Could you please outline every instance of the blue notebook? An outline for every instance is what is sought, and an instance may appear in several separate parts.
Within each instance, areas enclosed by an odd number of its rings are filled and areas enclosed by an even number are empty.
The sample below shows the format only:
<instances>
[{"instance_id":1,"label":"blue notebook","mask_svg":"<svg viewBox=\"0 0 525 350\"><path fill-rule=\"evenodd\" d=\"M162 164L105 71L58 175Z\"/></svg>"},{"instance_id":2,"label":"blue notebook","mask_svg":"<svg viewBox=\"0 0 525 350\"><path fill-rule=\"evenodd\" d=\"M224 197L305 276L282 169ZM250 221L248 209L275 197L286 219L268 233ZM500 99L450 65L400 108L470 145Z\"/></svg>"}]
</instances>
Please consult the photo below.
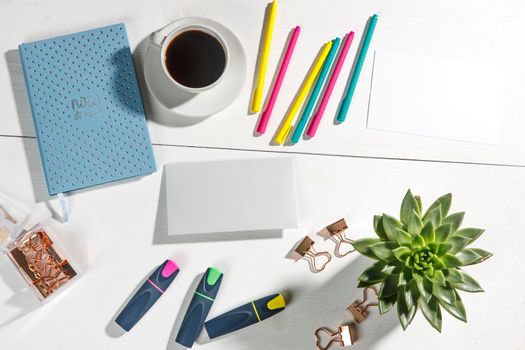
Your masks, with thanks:
<instances>
[{"instance_id":1,"label":"blue notebook","mask_svg":"<svg viewBox=\"0 0 525 350\"><path fill-rule=\"evenodd\" d=\"M123 179L153 173L156 168L140 93L124 24L117 24L105 27L40 41L20 45L19 50L49 194L53 195Z\"/></svg>"}]
</instances>

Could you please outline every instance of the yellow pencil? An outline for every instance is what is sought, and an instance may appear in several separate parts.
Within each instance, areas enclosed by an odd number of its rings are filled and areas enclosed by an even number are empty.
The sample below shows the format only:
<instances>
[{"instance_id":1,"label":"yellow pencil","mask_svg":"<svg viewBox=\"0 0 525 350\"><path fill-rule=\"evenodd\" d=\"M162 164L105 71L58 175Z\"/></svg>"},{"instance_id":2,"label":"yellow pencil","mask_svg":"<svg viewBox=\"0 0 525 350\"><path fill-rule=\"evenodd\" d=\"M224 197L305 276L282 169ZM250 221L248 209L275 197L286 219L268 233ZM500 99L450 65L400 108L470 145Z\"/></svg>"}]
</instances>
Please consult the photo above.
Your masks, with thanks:
<instances>
[{"instance_id":1,"label":"yellow pencil","mask_svg":"<svg viewBox=\"0 0 525 350\"><path fill-rule=\"evenodd\" d=\"M273 0L270 10L267 22L263 48L259 64L259 70L257 84L254 90L253 98L252 103L252 112L259 112L261 108L262 100L262 95L264 87L265 78L267 67L270 49L274 26L277 9L277 1Z\"/></svg>"},{"instance_id":2,"label":"yellow pencil","mask_svg":"<svg viewBox=\"0 0 525 350\"><path fill-rule=\"evenodd\" d=\"M314 65L310 73L300 91L289 112L285 118L283 123L275 138L275 142L280 145L284 143L288 134L292 128L292 122L296 114L307 95L313 84L322 67L332 45L331 41L325 44Z\"/></svg>"}]
</instances>

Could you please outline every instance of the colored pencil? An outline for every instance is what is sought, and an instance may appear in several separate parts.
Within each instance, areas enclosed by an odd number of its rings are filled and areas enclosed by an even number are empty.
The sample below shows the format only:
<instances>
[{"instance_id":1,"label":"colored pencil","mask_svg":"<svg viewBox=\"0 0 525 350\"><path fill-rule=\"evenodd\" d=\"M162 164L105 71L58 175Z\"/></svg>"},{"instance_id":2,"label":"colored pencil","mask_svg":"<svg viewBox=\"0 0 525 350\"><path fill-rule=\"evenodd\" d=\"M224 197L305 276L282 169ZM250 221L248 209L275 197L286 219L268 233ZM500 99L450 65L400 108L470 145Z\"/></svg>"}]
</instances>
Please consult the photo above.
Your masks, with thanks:
<instances>
[{"instance_id":1,"label":"colored pencil","mask_svg":"<svg viewBox=\"0 0 525 350\"><path fill-rule=\"evenodd\" d=\"M348 89L342 101L337 117L337 121L344 122L346 118L353 95L366 57L367 53L375 28L378 19L378 15L374 14L370 19L368 27L364 41L358 57L358 59L353 73L350 82Z\"/></svg>"},{"instance_id":2,"label":"colored pencil","mask_svg":"<svg viewBox=\"0 0 525 350\"><path fill-rule=\"evenodd\" d=\"M301 30L300 26L297 26L294 30L291 38L286 49L285 57L284 58L279 69L278 75L271 93L269 101L265 111L261 114L256 130L260 134L264 134L275 104L288 67L290 61L297 41Z\"/></svg>"},{"instance_id":3,"label":"colored pencil","mask_svg":"<svg viewBox=\"0 0 525 350\"><path fill-rule=\"evenodd\" d=\"M264 45L262 50L261 59L259 63L259 69L256 88L255 87L253 97L252 104L252 112L259 112L261 108L262 99L262 95L264 87L266 73L270 49L273 33L277 8L277 1L273 0L271 5L269 14L268 19L266 25L266 30L264 40Z\"/></svg>"},{"instance_id":4,"label":"colored pencil","mask_svg":"<svg viewBox=\"0 0 525 350\"><path fill-rule=\"evenodd\" d=\"M278 144L283 144L288 134L292 127L292 122L297 112L302 104L313 84L332 46L332 41L326 43L317 58L312 69L311 70L291 107L282 124L275 138L275 142Z\"/></svg>"},{"instance_id":5,"label":"colored pencil","mask_svg":"<svg viewBox=\"0 0 525 350\"><path fill-rule=\"evenodd\" d=\"M337 80L352 42L354 37L354 32L352 31L347 34L344 42L337 62L327 87L318 109L316 113L312 119L307 132L307 136L311 137L315 136L316 131L321 120Z\"/></svg>"},{"instance_id":6,"label":"colored pencil","mask_svg":"<svg viewBox=\"0 0 525 350\"><path fill-rule=\"evenodd\" d=\"M341 39L337 38L332 41L332 46L317 80L316 84L308 102L302 115L295 129L291 139L293 143L298 143L303 132L320 93L327 77L339 47Z\"/></svg>"}]
</instances>

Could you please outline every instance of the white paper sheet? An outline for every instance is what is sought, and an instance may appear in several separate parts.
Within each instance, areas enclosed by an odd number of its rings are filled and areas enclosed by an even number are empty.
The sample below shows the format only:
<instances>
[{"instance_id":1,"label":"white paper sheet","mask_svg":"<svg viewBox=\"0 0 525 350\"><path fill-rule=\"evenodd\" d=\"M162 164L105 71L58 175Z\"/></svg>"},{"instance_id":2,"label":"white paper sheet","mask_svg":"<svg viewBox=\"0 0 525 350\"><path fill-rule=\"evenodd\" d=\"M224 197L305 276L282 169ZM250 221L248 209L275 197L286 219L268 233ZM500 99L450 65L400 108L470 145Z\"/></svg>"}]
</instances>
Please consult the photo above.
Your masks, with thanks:
<instances>
[{"instance_id":1,"label":"white paper sheet","mask_svg":"<svg viewBox=\"0 0 525 350\"><path fill-rule=\"evenodd\" d=\"M168 231L169 235L182 235L226 232L279 230L297 226L297 220L293 160L288 158L233 160L168 164L165 168L166 176Z\"/></svg>"},{"instance_id":2,"label":"white paper sheet","mask_svg":"<svg viewBox=\"0 0 525 350\"><path fill-rule=\"evenodd\" d=\"M504 78L504 69L499 65L431 58L427 57L376 51L374 57L374 65L367 128L411 134L495 145L499 144Z\"/></svg>"}]
</instances>

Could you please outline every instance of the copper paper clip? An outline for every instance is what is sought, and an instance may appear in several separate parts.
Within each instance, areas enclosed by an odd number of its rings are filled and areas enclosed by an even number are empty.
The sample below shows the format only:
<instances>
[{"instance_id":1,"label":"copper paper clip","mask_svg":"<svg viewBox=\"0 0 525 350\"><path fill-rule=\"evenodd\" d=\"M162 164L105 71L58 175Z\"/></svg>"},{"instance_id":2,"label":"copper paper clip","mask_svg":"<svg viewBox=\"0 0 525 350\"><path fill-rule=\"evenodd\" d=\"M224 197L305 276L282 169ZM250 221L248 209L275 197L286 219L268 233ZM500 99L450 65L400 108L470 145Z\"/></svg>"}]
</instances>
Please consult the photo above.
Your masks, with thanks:
<instances>
[{"instance_id":1,"label":"copper paper clip","mask_svg":"<svg viewBox=\"0 0 525 350\"><path fill-rule=\"evenodd\" d=\"M299 244L295 250L296 253L309 262L311 268L313 272L321 272L331 260L331 255L327 252L317 252L314 248L314 241L310 237L306 236ZM328 260L318 268L316 263L316 259L323 256Z\"/></svg>"},{"instance_id":2,"label":"copper paper clip","mask_svg":"<svg viewBox=\"0 0 525 350\"><path fill-rule=\"evenodd\" d=\"M316 330L315 334L316 340L316 348L319 350L326 350L330 348L334 344L339 344L340 347L345 347L353 344L356 339L355 329L350 325L344 325L340 327L334 332L324 326ZM321 346L321 339L320 335L321 331L327 333L331 338L329 342L325 346Z\"/></svg>"},{"instance_id":3,"label":"copper paper clip","mask_svg":"<svg viewBox=\"0 0 525 350\"><path fill-rule=\"evenodd\" d=\"M378 306L378 302L369 303L363 306L362 306L367 300L367 292L368 290L372 291L377 298L378 293L376 288L373 286L369 286L371 287L366 287L363 291L363 300L360 302L356 301L347 308L347 312L352 315L355 320L359 323L363 321L368 317L368 313L367 308L371 306Z\"/></svg>"},{"instance_id":4,"label":"copper paper clip","mask_svg":"<svg viewBox=\"0 0 525 350\"><path fill-rule=\"evenodd\" d=\"M343 257L355 251L355 249L352 244L354 240L347 238L345 234L345 230L349 228L344 219L341 219L326 227L326 228L331 238L336 242L336 246L334 251L334 255L338 257ZM344 243L351 245L352 249L343 254L340 251L341 245Z\"/></svg>"}]
</instances>

